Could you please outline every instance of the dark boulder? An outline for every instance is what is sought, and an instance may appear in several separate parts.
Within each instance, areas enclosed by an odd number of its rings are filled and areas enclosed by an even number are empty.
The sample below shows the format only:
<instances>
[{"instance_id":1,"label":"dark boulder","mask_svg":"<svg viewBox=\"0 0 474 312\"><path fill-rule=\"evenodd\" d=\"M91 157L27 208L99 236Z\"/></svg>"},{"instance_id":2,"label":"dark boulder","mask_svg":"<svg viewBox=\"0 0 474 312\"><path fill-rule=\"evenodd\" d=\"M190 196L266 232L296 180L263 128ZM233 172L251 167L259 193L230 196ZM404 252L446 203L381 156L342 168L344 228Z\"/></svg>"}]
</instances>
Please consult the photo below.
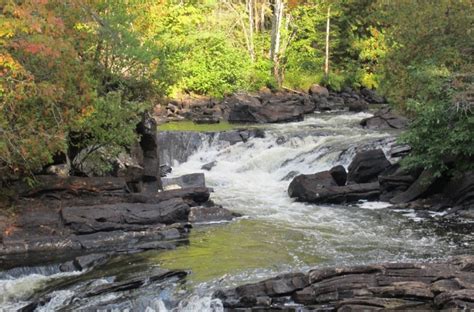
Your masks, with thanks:
<instances>
[{"instance_id":1,"label":"dark boulder","mask_svg":"<svg viewBox=\"0 0 474 312\"><path fill-rule=\"evenodd\" d=\"M315 102L316 108L320 111L342 110L345 106L344 100L342 97L334 96L336 95L332 95L328 97L323 97L313 96L313 101Z\"/></svg>"},{"instance_id":2,"label":"dark boulder","mask_svg":"<svg viewBox=\"0 0 474 312\"><path fill-rule=\"evenodd\" d=\"M330 169L330 173L333 178L338 186L343 186L346 184L347 178L347 174L346 170L341 164Z\"/></svg>"},{"instance_id":3,"label":"dark boulder","mask_svg":"<svg viewBox=\"0 0 474 312\"><path fill-rule=\"evenodd\" d=\"M211 162L206 164L201 167L202 170L206 170L208 171L213 170L211 169L217 165L217 161L213 161Z\"/></svg>"},{"instance_id":4,"label":"dark boulder","mask_svg":"<svg viewBox=\"0 0 474 312\"><path fill-rule=\"evenodd\" d=\"M296 176L292 181L289 186L288 191L289 196L304 201L314 197L315 193L318 189L322 189L326 187L335 186L339 185L337 183L329 171L324 171L315 174L311 174L307 175L304 174Z\"/></svg>"},{"instance_id":5,"label":"dark boulder","mask_svg":"<svg viewBox=\"0 0 474 312\"><path fill-rule=\"evenodd\" d=\"M223 142L227 142L231 145L233 145L245 141L240 132L241 131L237 131L233 130L235 131L228 131L220 132L218 135L218 140ZM248 140L248 133L246 133L246 136Z\"/></svg>"},{"instance_id":6,"label":"dark boulder","mask_svg":"<svg viewBox=\"0 0 474 312\"><path fill-rule=\"evenodd\" d=\"M350 112L360 112L368 110L369 107L367 102L363 100L355 100L351 98L350 100L346 101L346 105L348 108Z\"/></svg>"},{"instance_id":7,"label":"dark boulder","mask_svg":"<svg viewBox=\"0 0 474 312\"><path fill-rule=\"evenodd\" d=\"M277 97L275 96L268 99L262 99L262 101L248 94L236 94L224 100L224 105L229 108L228 120L229 122L240 123L271 123L295 121L299 121L303 119L304 113L314 110L314 106L310 100L304 97L296 98L294 96L290 97Z\"/></svg>"},{"instance_id":8,"label":"dark boulder","mask_svg":"<svg viewBox=\"0 0 474 312\"><path fill-rule=\"evenodd\" d=\"M288 191L289 196L303 202L320 203L331 203L338 204L351 202L355 202L362 199L370 200L379 198L380 191L378 182L373 183L355 184L344 186L339 186L335 179L328 170L317 174L307 175L300 175L294 178L292 182L290 183Z\"/></svg>"},{"instance_id":9,"label":"dark boulder","mask_svg":"<svg viewBox=\"0 0 474 312\"><path fill-rule=\"evenodd\" d=\"M376 149L357 153L348 168L348 183L365 183L374 182L378 180L378 175L381 173L391 165L385 156L385 155L381 149Z\"/></svg>"},{"instance_id":10,"label":"dark boulder","mask_svg":"<svg viewBox=\"0 0 474 312\"><path fill-rule=\"evenodd\" d=\"M391 108L385 108L376 112L373 117L371 117L364 119L360 122L361 126L370 129L377 130L400 129L405 129L408 125L408 119L395 113Z\"/></svg>"}]
</instances>

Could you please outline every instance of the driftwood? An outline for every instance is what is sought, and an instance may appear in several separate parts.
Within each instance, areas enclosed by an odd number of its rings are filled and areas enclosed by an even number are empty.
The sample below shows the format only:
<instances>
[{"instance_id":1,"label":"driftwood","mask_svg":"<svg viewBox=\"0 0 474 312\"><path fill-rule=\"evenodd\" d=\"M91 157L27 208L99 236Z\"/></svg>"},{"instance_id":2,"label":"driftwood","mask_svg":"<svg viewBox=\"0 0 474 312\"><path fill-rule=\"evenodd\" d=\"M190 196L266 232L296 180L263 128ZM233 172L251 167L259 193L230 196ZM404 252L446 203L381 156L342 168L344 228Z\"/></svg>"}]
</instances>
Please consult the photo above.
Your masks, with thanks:
<instances>
[{"instance_id":1,"label":"driftwood","mask_svg":"<svg viewBox=\"0 0 474 312\"><path fill-rule=\"evenodd\" d=\"M124 191L126 190L126 182L124 178L118 177L91 177L93 178L85 177L68 177L48 176L35 176L36 184L30 187L24 183L18 184L16 188L19 195L31 197L32 196L36 196L44 193L65 191L73 193L86 192L90 192L97 193L101 192Z\"/></svg>"}]
</instances>

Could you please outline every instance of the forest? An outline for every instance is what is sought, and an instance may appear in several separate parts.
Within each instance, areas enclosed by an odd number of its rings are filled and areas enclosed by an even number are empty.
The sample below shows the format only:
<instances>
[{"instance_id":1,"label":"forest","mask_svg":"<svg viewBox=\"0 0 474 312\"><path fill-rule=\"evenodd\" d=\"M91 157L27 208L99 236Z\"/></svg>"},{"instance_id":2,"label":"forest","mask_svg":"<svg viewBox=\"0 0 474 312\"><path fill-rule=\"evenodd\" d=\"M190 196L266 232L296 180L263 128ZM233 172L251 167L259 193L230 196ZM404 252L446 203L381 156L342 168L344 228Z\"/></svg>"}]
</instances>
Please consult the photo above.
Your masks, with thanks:
<instances>
[{"instance_id":1,"label":"forest","mask_svg":"<svg viewBox=\"0 0 474 312\"><path fill-rule=\"evenodd\" d=\"M306 90L312 84L317 83L335 90L366 87L377 90L388 98L392 105L415 120L411 129L403 138L415 148L408 164L435 168L440 172L446 170L443 160L448 157L455 158L458 167L471 166L474 146L472 103L473 14L471 1L404 1L348 0L289 1L245 0L206 1L82 0L74 1L34 0L16 1L2 0L0 8L2 13L0 39L1 44L0 131L0 168L2 178L28 176L52 161L55 155L65 151L71 143L82 147L94 144L107 145L118 151L136 139L133 130L141 112L159 104L164 97L175 98L187 94L207 95L218 98L237 91L254 91L262 88Z\"/></svg>"}]
</instances>

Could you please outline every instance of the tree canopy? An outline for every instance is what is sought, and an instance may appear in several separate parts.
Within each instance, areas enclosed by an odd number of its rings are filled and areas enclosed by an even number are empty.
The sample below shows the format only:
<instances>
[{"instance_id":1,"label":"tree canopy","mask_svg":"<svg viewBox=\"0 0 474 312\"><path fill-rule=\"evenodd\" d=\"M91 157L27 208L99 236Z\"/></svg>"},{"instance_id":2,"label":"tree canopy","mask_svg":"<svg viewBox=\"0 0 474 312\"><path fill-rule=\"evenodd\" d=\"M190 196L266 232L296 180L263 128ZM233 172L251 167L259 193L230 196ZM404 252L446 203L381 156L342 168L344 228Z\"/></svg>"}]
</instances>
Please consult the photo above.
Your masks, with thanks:
<instances>
[{"instance_id":1,"label":"tree canopy","mask_svg":"<svg viewBox=\"0 0 474 312\"><path fill-rule=\"evenodd\" d=\"M468 164L472 163L474 131L472 108L473 7L470 0L408 1L357 0L201 0L197 1L105 0L0 0L0 135L0 171L3 176L17 176L35 172L73 144L101 147L108 146L118 151L135 140L134 128L141 112L155 104L164 96L174 97L192 93L217 97L241 90L251 91L266 87L275 89L282 86L305 90L315 82L335 89L369 87L384 93L394 105L416 119L405 140L415 148L408 165L435 167L441 172L446 169L444 160L449 156ZM329 75L324 75L326 36L329 44ZM328 37L326 31L328 17L330 21L330 31Z\"/></svg>"}]
</instances>

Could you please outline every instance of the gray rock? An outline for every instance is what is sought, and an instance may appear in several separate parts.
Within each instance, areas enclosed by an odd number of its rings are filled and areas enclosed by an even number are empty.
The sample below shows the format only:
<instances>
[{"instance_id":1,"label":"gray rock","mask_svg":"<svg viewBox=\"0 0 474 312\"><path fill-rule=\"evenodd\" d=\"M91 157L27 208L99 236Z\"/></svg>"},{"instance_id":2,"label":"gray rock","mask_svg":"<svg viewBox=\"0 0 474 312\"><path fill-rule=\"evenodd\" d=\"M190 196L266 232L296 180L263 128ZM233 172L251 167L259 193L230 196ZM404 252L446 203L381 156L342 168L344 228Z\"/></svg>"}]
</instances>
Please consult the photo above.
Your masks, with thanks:
<instances>
[{"instance_id":1,"label":"gray rock","mask_svg":"<svg viewBox=\"0 0 474 312\"><path fill-rule=\"evenodd\" d=\"M192 173L194 174L189 174L174 178L162 178L163 189L166 190L178 189L191 188L201 188L199 187L206 188L205 181L205 175L202 173Z\"/></svg>"},{"instance_id":2,"label":"gray rock","mask_svg":"<svg viewBox=\"0 0 474 312\"><path fill-rule=\"evenodd\" d=\"M187 221L189 211L189 207L182 199L176 198L156 204L124 203L104 205L88 206L66 207L61 210L61 215L65 225L75 233L80 234L119 230L143 230L153 225L168 224Z\"/></svg>"},{"instance_id":3,"label":"gray rock","mask_svg":"<svg viewBox=\"0 0 474 312\"><path fill-rule=\"evenodd\" d=\"M326 268L311 270L308 274L296 273L289 273L259 282L228 289L216 291L212 296L222 300L225 309L233 309L254 311L259 310L286 310L290 304L299 304L298 309L305 310L322 309L326 311L369 311L402 310L406 311L417 310L471 310L474 306L474 274L473 270L463 271L463 267L474 266L474 256L462 256L444 262L426 263L387 263L376 265L346 267Z\"/></svg>"},{"instance_id":4,"label":"gray rock","mask_svg":"<svg viewBox=\"0 0 474 312\"><path fill-rule=\"evenodd\" d=\"M230 221L235 217L240 215L231 212L224 208L217 206L212 207L192 207L189 214L188 221L191 222L202 222L223 221Z\"/></svg>"}]
</instances>

